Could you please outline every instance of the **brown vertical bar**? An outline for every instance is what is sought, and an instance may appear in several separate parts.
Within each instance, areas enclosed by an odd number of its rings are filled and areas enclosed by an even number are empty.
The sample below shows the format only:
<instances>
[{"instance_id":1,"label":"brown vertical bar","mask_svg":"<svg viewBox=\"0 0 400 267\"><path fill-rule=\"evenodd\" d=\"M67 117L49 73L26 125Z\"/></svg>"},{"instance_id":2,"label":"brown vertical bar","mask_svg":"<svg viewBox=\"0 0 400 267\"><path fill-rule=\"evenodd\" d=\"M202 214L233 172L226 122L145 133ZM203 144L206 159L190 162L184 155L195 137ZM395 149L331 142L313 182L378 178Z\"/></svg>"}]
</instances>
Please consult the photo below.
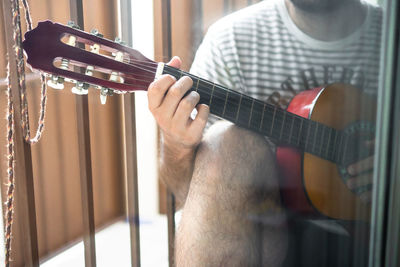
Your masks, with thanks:
<instances>
[{"instance_id":1,"label":"brown vertical bar","mask_svg":"<svg viewBox=\"0 0 400 267\"><path fill-rule=\"evenodd\" d=\"M162 42L163 56L169 59L172 57L172 41L171 36L172 38L171 19L171 0L162 0L161 8L162 32ZM175 266L174 259L174 254L175 232L175 221L174 217L175 213L175 198L171 191L167 189L167 210L168 232L168 244L169 266L171 267Z\"/></svg>"},{"instance_id":2,"label":"brown vertical bar","mask_svg":"<svg viewBox=\"0 0 400 267\"><path fill-rule=\"evenodd\" d=\"M169 266L171 267L175 266L175 257L174 259L175 251L175 219L174 217L176 208L175 203L175 198L172 192L168 189L167 190L167 211L168 231L168 248L169 262Z\"/></svg>"},{"instance_id":3,"label":"brown vertical bar","mask_svg":"<svg viewBox=\"0 0 400 267\"><path fill-rule=\"evenodd\" d=\"M121 106L123 114L124 125L123 129L124 135L124 151L126 179L127 209L127 215L130 227L131 259L132 266L136 267L140 267L140 235L139 212L138 187L137 174L137 156L136 137L135 110L134 108L135 98L134 94L128 94L123 97L123 103Z\"/></svg>"},{"instance_id":4,"label":"brown vertical bar","mask_svg":"<svg viewBox=\"0 0 400 267\"><path fill-rule=\"evenodd\" d=\"M224 0L224 15L228 14L229 13L230 13L232 7L231 6L231 1L229 0Z\"/></svg>"},{"instance_id":5,"label":"brown vertical bar","mask_svg":"<svg viewBox=\"0 0 400 267\"><path fill-rule=\"evenodd\" d=\"M23 235L26 242L24 242L24 266L39 266L38 242L37 238L36 215L33 177L31 147L24 140L21 125L21 117L20 94L18 84L16 57L14 50L13 30L11 12L11 1L3 1L3 5L4 21L8 54L9 56L12 92L12 98L14 105L14 148L16 161L15 174L15 199L18 204L17 211L18 220L21 225Z\"/></svg>"},{"instance_id":6,"label":"brown vertical bar","mask_svg":"<svg viewBox=\"0 0 400 267\"><path fill-rule=\"evenodd\" d=\"M192 14L193 18L192 23L192 34L193 38L192 43L192 51L196 51L200 44L203 38L203 1L201 0L197 0L193 2L192 9Z\"/></svg>"},{"instance_id":7,"label":"brown vertical bar","mask_svg":"<svg viewBox=\"0 0 400 267\"><path fill-rule=\"evenodd\" d=\"M82 130L82 134L78 134L78 146L80 170L81 192L82 207L83 229L84 252L85 258L85 266L90 267L96 266L95 235L94 207L91 158L90 139L89 120L88 99L88 95L80 96L76 95L76 102L77 124L78 129ZM70 11L71 19L82 29L84 28L83 9L82 0L70 0Z\"/></svg>"},{"instance_id":8,"label":"brown vertical bar","mask_svg":"<svg viewBox=\"0 0 400 267\"><path fill-rule=\"evenodd\" d=\"M126 193L126 209L127 217L129 222L130 230L131 258L131 265L134 267L140 267L141 263L140 252L140 232L139 209L138 189L137 164L136 128L135 113L135 94L127 94L121 97L120 113L123 121L122 127L124 128L120 131L124 134L123 140L124 162ZM128 46L132 46L132 21L130 12L131 10L131 0L121 0L120 3L121 20L123 20L121 24L122 39L126 41Z\"/></svg>"}]
</instances>

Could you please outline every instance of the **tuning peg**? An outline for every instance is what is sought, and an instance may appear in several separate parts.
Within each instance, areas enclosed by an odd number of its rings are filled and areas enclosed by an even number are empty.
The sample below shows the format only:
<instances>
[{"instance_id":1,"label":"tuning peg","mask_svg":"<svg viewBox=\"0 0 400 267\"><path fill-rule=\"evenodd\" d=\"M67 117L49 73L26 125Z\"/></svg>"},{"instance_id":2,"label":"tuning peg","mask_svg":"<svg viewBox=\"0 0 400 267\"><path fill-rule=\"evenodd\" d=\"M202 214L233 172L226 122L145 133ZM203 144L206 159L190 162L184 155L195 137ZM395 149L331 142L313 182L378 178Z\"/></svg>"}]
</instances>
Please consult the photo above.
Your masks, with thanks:
<instances>
[{"instance_id":1,"label":"tuning peg","mask_svg":"<svg viewBox=\"0 0 400 267\"><path fill-rule=\"evenodd\" d=\"M102 105L105 105L107 100L107 94L103 94L103 91L101 91L100 94L100 101Z\"/></svg>"},{"instance_id":2,"label":"tuning peg","mask_svg":"<svg viewBox=\"0 0 400 267\"><path fill-rule=\"evenodd\" d=\"M66 70L70 69L69 68L69 60L64 58L61 60L60 68Z\"/></svg>"},{"instance_id":3,"label":"tuning peg","mask_svg":"<svg viewBox=\"0 0 400 267\"><path fill-rule=\"evenodd\" d=\"M68 21L67 25L75 29L80 29L80 27L73 21Z\"/></svg>"},{"instance_id":4,"label":"tuning peg","mask_svg":"<svg viewBox=\"0 0 400 267\"><path fill-rule=\"evenodd\" d=\"M115 37L115 41L114 39L115 43L116 43L124 45L127 44L119 37Z\"/></svg>"},{"instance_id":5,"label":"tuning peg","mask_svg":"<svg viewBox=\"0 0 400 267\"><path fill-rule=\"evenodd\" d=\"M79 95L87 95L88 93L89 84L87 83L77 81L74 87L71 89L72 93Z\"/></svg>"},{"instance_id":6,"label":"tuning peg","mask_svg":"<svg viewBox=\"0 0 400 267\"><path fill-rule=\"evenodd\" d=\"M93 66L90 65L86 67L85 75L92 76L93 74L94 66Z\"/></svg>"},{"instance_id":7,"label":"tuning peg","mask_svg":"<svg viewBox=\"0 0 400 267\"><path fill-rule=\"evenodd\" d=\"M54 89L60 90L64 89L64 78L54 75L53 75L50 77L52 78L47 81L47 85Z\"/></svg>"},{"instance_id":8,"label":"tuning peg","mask_svg":"<svg viewBox=\"0 0 400 267\"><path fill-rule=\"evenodd\" d=\"M92 29L91 31L91 35L92 34L98 37L103 37L103 34L99 33L100 32L96 29Z\"/></svg>"},{"instance_id":9,"label":"tuning peg","mask_svg":"<svg viewBox=\"0 0 400 267\"><path fill-rule=\"evenodd\" d=\"M100 93L100 100L102 105L106 104L107 96L109 96L113 95L113 90L109 88L105 87L102 87Z\"/></svg>"}]
</instances>

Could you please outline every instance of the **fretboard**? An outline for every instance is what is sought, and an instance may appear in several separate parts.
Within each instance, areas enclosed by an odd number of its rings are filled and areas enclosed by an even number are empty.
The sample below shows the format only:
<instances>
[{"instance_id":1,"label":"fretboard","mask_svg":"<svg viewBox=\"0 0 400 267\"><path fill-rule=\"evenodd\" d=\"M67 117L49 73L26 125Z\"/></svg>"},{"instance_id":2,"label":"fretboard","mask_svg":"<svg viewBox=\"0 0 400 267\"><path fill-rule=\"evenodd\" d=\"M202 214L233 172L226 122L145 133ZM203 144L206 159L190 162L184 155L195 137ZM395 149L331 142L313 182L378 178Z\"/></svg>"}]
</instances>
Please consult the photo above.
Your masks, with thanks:
<instances>
[{"instance_id":1,"label":"fretboard","mask_svg":"<svg viewBox=\"0 0 400 267\"><path fill-rule=\"evenodd\" d=\"M261 134L268 137L276 144L292 146L304 151L334 162L339 162L344 152L346 139L344 134L340 131L317 122L310 120L289 112L273 105L261 101L238 92L216 84L186 72L165 65L163 73L172 75L178 79L183 76L189 76L193 81L192 91L197 91L200 95L200 103L208 105L211 113L219 117L230 121L239 126Z\"/></svg>"}]
</instances>

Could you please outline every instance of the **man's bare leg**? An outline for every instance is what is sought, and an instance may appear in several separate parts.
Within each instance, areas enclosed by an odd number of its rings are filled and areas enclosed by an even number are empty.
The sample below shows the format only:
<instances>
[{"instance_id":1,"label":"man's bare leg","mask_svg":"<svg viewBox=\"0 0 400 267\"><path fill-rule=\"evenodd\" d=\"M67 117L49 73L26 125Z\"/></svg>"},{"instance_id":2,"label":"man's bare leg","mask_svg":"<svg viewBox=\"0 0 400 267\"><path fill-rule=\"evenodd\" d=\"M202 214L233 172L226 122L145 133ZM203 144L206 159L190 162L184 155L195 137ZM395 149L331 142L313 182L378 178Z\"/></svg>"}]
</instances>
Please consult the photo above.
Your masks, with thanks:
<instances>
[{"instance_id":1,"label":"man's bare leg","mask_svg":"<svg viewBox=\"0 0 400 267\"><path fill-rule=\"evenodd\" d=\"M225 122L220 122L210 128L199 148L196 157L193 176L190 185L189 192L183 210L182 219L177 233L176 250L176 256L177 266L280 266L286 254L287 246L287 231L285 214L280 205L280 201L275 158L272 152L264 138Z\"/></svg>"}]
</instances>

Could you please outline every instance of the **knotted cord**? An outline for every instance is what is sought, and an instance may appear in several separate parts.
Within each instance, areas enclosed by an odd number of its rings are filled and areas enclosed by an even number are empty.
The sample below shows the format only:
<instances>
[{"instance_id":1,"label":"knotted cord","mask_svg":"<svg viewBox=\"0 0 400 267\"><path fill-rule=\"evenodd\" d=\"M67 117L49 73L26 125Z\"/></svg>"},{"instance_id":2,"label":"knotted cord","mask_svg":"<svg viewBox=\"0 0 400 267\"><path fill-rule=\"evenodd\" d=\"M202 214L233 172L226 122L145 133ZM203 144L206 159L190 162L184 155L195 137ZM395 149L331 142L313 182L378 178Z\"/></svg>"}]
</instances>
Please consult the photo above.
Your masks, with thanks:
<instances>
[{"instance_id":1,"label":"knotted cord","mask_svg":"<svg viewBox=\"0 0 400 267\"><path fill-rule=\"evenodd\" d=\"M14 51L16 60L18 84L20 97L21 117L21 125L25 142L32 145L38 142L42 135L44 127L44 123L47 95L47 89L45 81L45 76L41 75L42 88L41 93L41 103L38 127L35 136L31 139L30 134L28 106L26 95L25 68L22 46L21 24L18 0L11 0L11 6L13 30ZM13 222L14 202L14 191L15 187L14 174L14 161L15 157L14 152L14 131L15 127L14 114L14 104L12 98L12 94L10 76L10 67L8 63L7 70L7 94L8 98L7 121L7 139L8 179L8 185L6 206L5 235L5 265L10 267L11 255L12 227ZM32 30L32 21L29 6L26 0L21 0L25 11L25 17L28 30Z\"/></svg>"}]
</instances>

